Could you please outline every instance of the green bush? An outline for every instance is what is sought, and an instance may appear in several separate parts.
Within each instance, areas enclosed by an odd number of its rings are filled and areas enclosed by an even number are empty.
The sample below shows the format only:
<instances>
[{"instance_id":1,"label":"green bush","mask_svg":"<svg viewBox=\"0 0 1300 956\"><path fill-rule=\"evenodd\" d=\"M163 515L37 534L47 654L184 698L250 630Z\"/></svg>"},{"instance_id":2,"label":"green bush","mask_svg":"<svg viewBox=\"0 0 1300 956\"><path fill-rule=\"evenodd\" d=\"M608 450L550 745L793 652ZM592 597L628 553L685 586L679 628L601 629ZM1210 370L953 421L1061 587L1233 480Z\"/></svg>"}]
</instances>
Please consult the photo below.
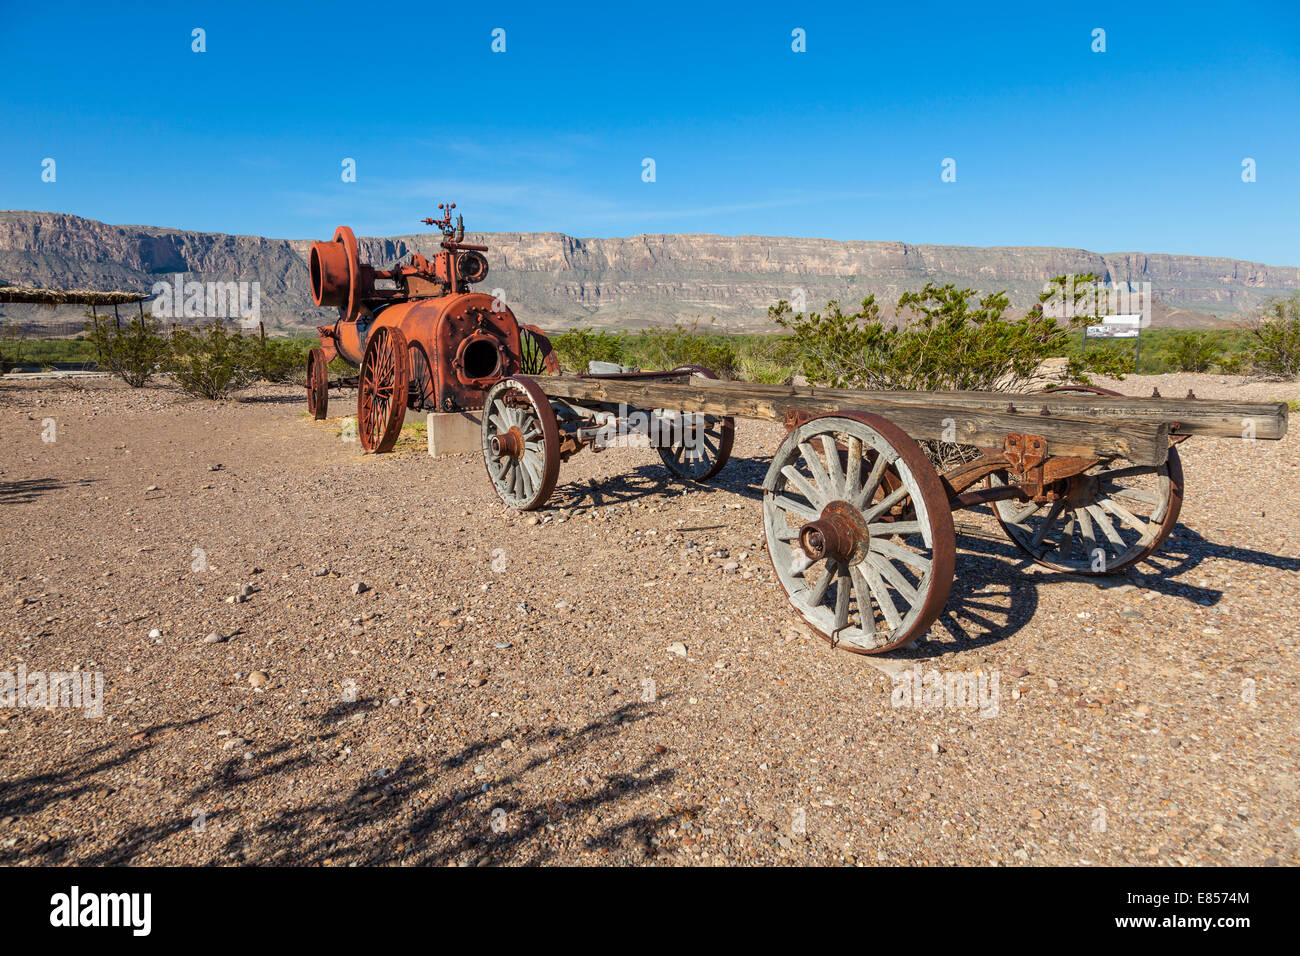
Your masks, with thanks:
<instances>
[{"instance_id":1,"label":"green bush","mask_svg":"<svg viewBox=\"0 0 1300 956\"><path fill-rule=\"evenodd\" d=\"M1216 335L1183 332L1173 335L1163 351L1164 358L1176 372L1207 372L1212 365L1220 364L1224 358L1224 349Z\"/></svg>"},{"instance_id":2,"label":"green bush","mask_svg":"<svg viewBox=\"0 0 1300 956\"><path fill-rule=\"evenodd\" d=\"M1293 379L1300 375L1300 292L1285 299L1277 300L1269 304L1249 327L1248 359L1258 371L1271 377Z\"/></svg>"},{"instance_id":3,"label":"green bush","mask_svg":"<svg viewBox=\"0 0 1300 956\"><path fill-rule=\"evenodd\" d=\"M297 340L277 340L267 339L264 334L252 341L251 351L255 365L256 377L261 380L275 384L305 384L307 350Z\"/></svg>"},{"instance_id":4,"label":"green bush","mask_svg":"<svg viewBox=\"0 0 1300 956\"><path fill-rule=\"evenodd\" d=\"M768 310L775 323L791 330L803 374L814 384L877 389L937 390L1016 390L1022 387L1046 358L1066 354L1071 330L1098 319L1095 315L1078 315L1064 325L1044 312L1049 301L1069 299L1077 306L1096 279L1096 275L1057 276L1027 315L1013 320L1006 316L1010 301L1004 292L989 293L975 302L973 290L929 283L919 292L905 292L898 301L900 325L886 326L873 296L866 297L857 311L846 315L837 301L829 303L824 313L796 314L785 300ZM1089 373L1122 375L1127 365L1115 353L1100 351L1069 359L1068 373L1072 381L1087 383Z\"/></svg>"},{"instance_id":5,"label":"green bush","mask_svg":"<svg viewBox=\"0 0 1300 956\"><path fill-rule=\"evenodd\" d=\"M1219 372L1226 375L1238 375L1246 373L1249 368L1249 362L1246 355L1239 353L1224 353L1218 360L1217 364Z\"/></svg>"},{"instance_id":6,"label":"green bush","mask_svg":"<svg viewBox=\"0 0 1300 956\"><path fill-rule=\"evenodd\" d=\"M740 336L737 351L737 376L740 380L760 384L790 384L797 370L798 358L792 337L784 335Z\"/></svg>"},{"instance_id":7,"label":"green bush","mask_svg":"<svg viewBox=\"0 0 1300 956\"><path fill-rule=\"evenodd\" d=\"M596 330L589 328L573 328L552 338L552 345L564 370L580 373L586 372L590 361L602 361L619 363L623 362L623 334L614 334L606 330Z\"/></svg>"},{"instance_id":8,"label":"green bush","mask_svg":"<svg viewBox=\"0 0 1300 956\"><path fill-rule=\"evenodd\" d=\"M737 360L736 346L722 336L710 335L699 332L698 327L671 326L650 328L625 339L623 350L627 363L649 370L665 370L684 365L697 365L708 369L722 378L733 378L736 372Z\"/></svg>"},{"instance_id":9,"label":"green bush","mask_svg":"<svg viewBox=\"0 0 1300 956\"><path fill-rule=\"evenodd\" d=\"M169 368L182 391L193 396L214 400L221 399L252 384L259 376L259 340L245 338L223 322L215 321L209 325L198 330L178 329L172 332Z\"/></svg>"},{"instance_id":10,"label":"green bush","mask_svg":"<svg viewBox=\"0 0 1300 956\"><path fill-rule=\"evenodd\" d=\"M124 328L103 319L87 323L87 337L96 349L99 365L116 375L133 388L143 387L160 371L168 359L168 342L163 333L161 323L155 321L148 312L141 317L132 319Z\"/></svg>"}]
</instances>

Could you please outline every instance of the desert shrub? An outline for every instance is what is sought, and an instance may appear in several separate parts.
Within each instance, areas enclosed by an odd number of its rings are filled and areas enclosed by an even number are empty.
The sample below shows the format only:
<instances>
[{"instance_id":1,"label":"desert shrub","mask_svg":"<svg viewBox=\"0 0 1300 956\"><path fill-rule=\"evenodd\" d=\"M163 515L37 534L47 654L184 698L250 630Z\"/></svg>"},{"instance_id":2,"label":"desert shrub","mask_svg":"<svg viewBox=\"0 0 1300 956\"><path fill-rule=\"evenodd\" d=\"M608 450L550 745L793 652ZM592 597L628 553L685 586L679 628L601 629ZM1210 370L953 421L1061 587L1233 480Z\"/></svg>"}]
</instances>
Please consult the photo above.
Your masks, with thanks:
<instances>
[{"instance_id":1,"label":"desert shrub","mask_svg":"<svg viewBox=\"0 0 1300 956\"><path fill-rule=\"evenodd\" d=\"M589 328L573 328L554 337L550 340L564 370L581 373L586 372L589 361L623 362L623 335Z\"/></svg>"},{"instance_id":2,"label":"desert shrub","mask_svg":"<svg viewBox=\"0 0 1300 956\"><path fill-rule=\"evenodd\" d=\"M1163 353L1165 359L1174 370L1180 372L1207 372L1212 365L1220 363L1225 355L1217 336L1211 333L1180 332L1174 335L1166 345Z\"/></svg>"},{"instance_id":3,"label":"desert shrub","mask_svg":"<svg viewBox=\"0 0 1300 956\"><path fill-rule=\"evenodd\" d=\"M1271 302L1248 326L1249 341L1246 348L1247 360L1261 373L1275 378L1293 379L1300 375L1300 292L1287 298Z\"/></svg>"},{"instance_id":4,"label":"desert shrub","mask_svg":"<svg viewBox=\"0 0 1300 956\"><path fill-rule=\"evenodd\" d=\"M223 322L216 321L197 330L179 329L172 332L169 368L182 391L193 396L215 400L224 398L254 382L259 376L258 340L244 337Z\"/></svg>"},{"instance_id":5,"label":"desert shrub","mask_svg":"<svg viewBox=\"0 0 1300 956\"><path fill-rule=\"evenodd\" d=\"M644 369L665 370L684 365L697 365L708 369L722 378L733 378L736 372L737 354L735 345L723 336L701 333L696 325L691 327L678 326L650 328L627 338L623 350L627 364L632 364Z\"/></svg>"},{"instance_id":6,"label":"desert shrub","mask_svg":"<svg viewBox=\"0 0 1300 956\"><path fill-rule=\"evenodd\" d=\"M1241 353L1225 353L1219 357L1217 364L1219 372L1228 375L1236 375L1243 374L1249 370L1249 364L1247 356Z\"/></svg>"},{"instance_id":7,"label":"desert shrub","mask_svg":"<svg viewBox=\"0 0 1300 956\"><path fill-rule=\"evenodd\" d=\"M307 351L297 341L268 339L263 335L251 341L250 351L258 379L275 384L305 384Z\"/></svg>"},{"instance_id":8,"label":"desert shrub","mask_svg":"<svg viewBox=\"0 0 1300 956\"><path fill-rule=\"evenodd\" d=\"M791 332L802 372L813 384L878 389L940 390L1016 390L1022 388L1046 358L1065 354L1071 330L1098 319L1095 315L1077 315L1064 324L1047 314L1044 307L1054 299L1070 301L1075 314L1097 276L1056 277L1025 317L1007 318L1010 301L1004 292L989 293L975 302L973 290L929 283L919 292L905 292L897 302L901 325L885 325L873 295L865 298L857 311L846 314L837 301L829 303L824 313L797 314L784 300L768 311L773 320ZM1121 375L1126 367L1116 354L1101 351L1069 358L1068 373L1072 381L1087 383L1090 373Z\"/></svg>"},{"instance_id":9,"label":"desert shrub","mask_svg":"<svg viewBox=\"0 0 1300 956\"><path fill-rule=\"evenodd\" d=\"M789 336L770 335L744 341L737 351L737 375L741 380L758 384L790 384L797 370L797 348Z\"/></svg>"},{"instance_id":10,"label":"desert shrub","mask_svg":"<svg viewBox=\"0 0 1300 956\"><path fill-rule=\"evenodd\" d=\"M158 373L167 362L169 346L161 324L146 313L121 327L105 320L92 321L87 324L87 338L95 347L99 365L119 377L131 387L143 387Z\"/></svg>"}]
</instances>

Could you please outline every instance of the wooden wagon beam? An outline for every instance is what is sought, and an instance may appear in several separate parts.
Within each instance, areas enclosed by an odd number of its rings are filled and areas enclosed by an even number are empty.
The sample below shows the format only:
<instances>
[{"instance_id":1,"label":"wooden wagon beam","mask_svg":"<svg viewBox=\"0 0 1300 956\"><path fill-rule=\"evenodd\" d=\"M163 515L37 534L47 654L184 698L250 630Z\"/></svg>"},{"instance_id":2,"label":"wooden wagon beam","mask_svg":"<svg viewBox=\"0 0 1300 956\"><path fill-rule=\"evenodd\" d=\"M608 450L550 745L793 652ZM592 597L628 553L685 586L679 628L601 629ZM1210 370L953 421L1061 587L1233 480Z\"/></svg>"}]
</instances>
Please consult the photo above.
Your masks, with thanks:
<instances>
[{"instance_id":1,"label":"wooden wagon beam","mask_svg":"<svg viewBox=\"0 0 1300 956\"><path fill-rule=\"evenodd\" d=\"M1170 423L1174 435L1207 435L1242 439L1253 428L1253 438L1267 440L1280 439L1286 434L1288 423L1288 408L1285 402L1253 402L1198 399L1109 397L1080 393L999 393L964 391L926 392L854 390L712 381L696 376L690 380L693 385L709 382L711 387L739 393L769 396L832 398L842 402L870 401L874 403L922 406L938 403L959 407L1002 411L1011 403L1020 412L1036 414L1046 406L1054 417L1156 423Z\"/></svg>"},{"instance_id":2,"label":"wooden wagon beam","mask_svg":"<svg viewBox=\"0 0 1300 956\"><path fill-rule=\"evenodd\" d=\"M975 406L945 404L938 400L906 403L878 401L872 392L855 392L851 397L823 394L783 394L760 387L693 378L688 382L604 379L563 376L543 376L536 379L549 397L589 402L621 403L642 409L659 408L780 421L792 410L816 414L852 410L873 412L888 419L916 439L945 440L999 450L1006 435L1016 433L1040 435L1047 440L1050 455L1091 458L1124 458L1136 464L1159 465L1167 459L1170 430L1167 423L1092 420L1038 415L1037 410L1013 413Z\"/></svg>"}]
</instances>

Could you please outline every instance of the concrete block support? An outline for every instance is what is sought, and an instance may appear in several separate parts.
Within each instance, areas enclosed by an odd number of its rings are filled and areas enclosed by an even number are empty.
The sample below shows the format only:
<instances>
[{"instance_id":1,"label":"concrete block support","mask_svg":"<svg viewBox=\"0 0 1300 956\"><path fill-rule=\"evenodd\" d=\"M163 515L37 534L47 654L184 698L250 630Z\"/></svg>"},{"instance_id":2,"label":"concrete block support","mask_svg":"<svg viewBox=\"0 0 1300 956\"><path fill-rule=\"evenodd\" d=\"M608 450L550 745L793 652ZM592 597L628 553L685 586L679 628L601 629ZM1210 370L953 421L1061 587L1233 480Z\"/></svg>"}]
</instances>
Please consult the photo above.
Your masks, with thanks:
<instances>
[{"instance_id":1,"label":"concrete block support","mask_svg":"<svg viewBox=\"0 0 1300 956\"><path fill-rule=\"evenodd\" d=\"M449 413L428 413L427 418L427 430L429 454L435 457L454 454L473 453L482 453L481 412L453 412Z\"/></svg>"}]
</instances>

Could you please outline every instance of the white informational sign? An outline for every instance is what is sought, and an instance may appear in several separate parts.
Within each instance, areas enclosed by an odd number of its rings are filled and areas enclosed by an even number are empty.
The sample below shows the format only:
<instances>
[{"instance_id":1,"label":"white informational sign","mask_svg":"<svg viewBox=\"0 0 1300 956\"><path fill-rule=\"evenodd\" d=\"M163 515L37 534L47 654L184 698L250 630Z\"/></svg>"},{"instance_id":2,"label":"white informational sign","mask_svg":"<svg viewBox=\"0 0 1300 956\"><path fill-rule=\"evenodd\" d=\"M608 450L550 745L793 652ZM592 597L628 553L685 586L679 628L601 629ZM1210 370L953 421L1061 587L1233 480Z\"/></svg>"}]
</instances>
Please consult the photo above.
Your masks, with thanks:
<instances>
[{"instance_id":1,"label":"white informational sign","mask_svg":"<svg viewBox=\"0 0 1300 956\"><path fill-rule=\"evenodd\" d=\"M1089 338L1126 338L1139 336L1142 319L1141 314L1126 314L1124 315L1113 315L1104 317L1101 324L1087 326L1085 335Z\"/></svg>"}]
</instances>

